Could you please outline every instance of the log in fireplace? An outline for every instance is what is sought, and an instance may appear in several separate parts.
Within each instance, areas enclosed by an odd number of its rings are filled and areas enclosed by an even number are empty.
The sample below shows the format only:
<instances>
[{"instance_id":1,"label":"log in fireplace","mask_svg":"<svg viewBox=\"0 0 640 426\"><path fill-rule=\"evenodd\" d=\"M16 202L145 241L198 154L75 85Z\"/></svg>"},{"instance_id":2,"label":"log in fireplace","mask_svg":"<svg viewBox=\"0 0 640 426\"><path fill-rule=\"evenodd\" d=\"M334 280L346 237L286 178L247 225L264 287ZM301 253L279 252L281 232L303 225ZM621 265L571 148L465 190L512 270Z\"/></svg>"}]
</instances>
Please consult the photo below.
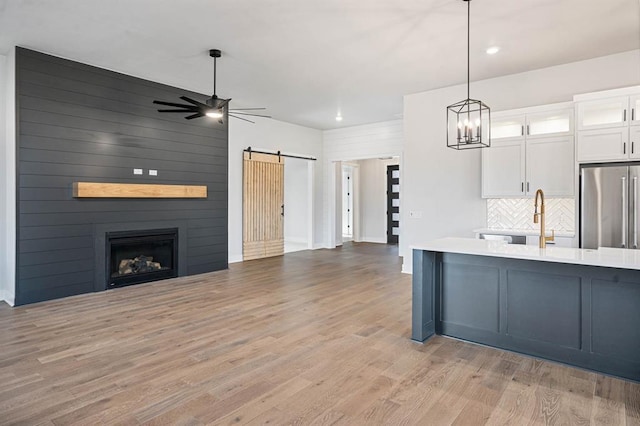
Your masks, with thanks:
<instances>
[{"instance_id":1,"label":"log in fireplace","mask_svg":"<svg viewBox=\"0 0 640 426\"><path fill-rule=\"evenodd\" d=\"M178 277L178 229L174 228L164 229L112 232L106 233L106 268L107 288L112 288L169 278Z\"/></svg>"}]
</instances>

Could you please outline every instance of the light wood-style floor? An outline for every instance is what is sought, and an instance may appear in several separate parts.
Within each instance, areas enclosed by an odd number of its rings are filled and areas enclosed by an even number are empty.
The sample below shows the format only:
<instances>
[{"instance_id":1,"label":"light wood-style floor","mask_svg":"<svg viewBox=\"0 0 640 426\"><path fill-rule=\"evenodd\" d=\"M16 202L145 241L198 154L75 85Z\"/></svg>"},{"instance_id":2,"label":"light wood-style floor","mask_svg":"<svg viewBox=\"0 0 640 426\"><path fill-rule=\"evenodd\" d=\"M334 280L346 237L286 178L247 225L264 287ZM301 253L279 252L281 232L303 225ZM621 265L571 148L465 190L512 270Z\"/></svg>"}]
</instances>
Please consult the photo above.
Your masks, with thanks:
<instances>
[{"instance_id":1,"label":"light wood-style floor","mask_svg":"<svg viewBox=\"0 0 640 426\"><path fill-rule=\"evenodd\" d=\"M297 252L282 257L231 265L228 271L158 282L16 308L0 305L0 423L33 425L112 424L214 424L387 425L575 424L640 425L640 384L438 336L423 345L410 341L411 276L399 274L400 262L394 248L383 245L353 243L340 249Z\"/></svg>"}]
</instances>

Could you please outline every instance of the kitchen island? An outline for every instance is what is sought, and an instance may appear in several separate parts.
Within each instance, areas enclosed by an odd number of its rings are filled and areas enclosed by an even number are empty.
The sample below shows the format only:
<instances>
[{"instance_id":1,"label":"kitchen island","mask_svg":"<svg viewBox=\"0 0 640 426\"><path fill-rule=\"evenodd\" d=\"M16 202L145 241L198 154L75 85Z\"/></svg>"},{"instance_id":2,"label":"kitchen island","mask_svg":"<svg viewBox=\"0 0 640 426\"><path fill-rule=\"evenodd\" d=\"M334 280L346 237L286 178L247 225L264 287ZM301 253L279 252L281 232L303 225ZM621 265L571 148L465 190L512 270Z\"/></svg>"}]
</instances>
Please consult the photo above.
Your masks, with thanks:
<instances>
[{"instance_id":1,"label":"kitchen island","mask_svg":"<svg viewBox=\"0 0 640 426\"><path fill-rule=\"evenodd\" d=\"M640 251L606 248L595 250L555 247L540 249L535 246L511 245L497 241L457 238L447 238L413 246L412 340L422 342L436 333L561 362L634 380L640 381Z\"/></svg>"}]
</instances>

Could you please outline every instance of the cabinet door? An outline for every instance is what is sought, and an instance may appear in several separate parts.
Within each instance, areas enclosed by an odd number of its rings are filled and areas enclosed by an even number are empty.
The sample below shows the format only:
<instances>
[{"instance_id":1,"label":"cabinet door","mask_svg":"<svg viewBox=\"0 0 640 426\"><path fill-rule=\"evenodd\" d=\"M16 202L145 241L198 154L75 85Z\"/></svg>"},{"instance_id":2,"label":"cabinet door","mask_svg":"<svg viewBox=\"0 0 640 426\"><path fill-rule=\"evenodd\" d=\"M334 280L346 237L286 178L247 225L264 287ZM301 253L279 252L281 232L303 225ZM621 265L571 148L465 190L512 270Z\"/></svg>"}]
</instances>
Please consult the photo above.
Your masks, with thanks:
<instances>
[{"instance_id":1,"label":"cabinet door","mask_svg":"<svg viewBox=\"0 0 640 426\"><path fill-rule=\"evenodd\" d=\"M573 119L574 113L573 109L561 109L535 113L526 114L526 126L525 133L528 139L539 137L573 135Z\"/></svg>"},{"instance_id":2,"label":"cabinet door","mask_svg":"<svg viewBox=\"0 0 640 426\"><path fill-rule=\"evenodd\" d=\"M542 189L545 195L556 197L564 196L569 197L574 197L574 175L575 171L574 158L574 138L570 136L528 139L526 145L526 175L527 179L526 186L527 195L533 196L537 189Z\"/></svg>"},{"instance_id":3,"label":"cabinet door","mask_svg":"<svg viewBox=\"0 0 640 426\"><path fill-rule=\"evenodd\" d=\"M640 126L640 95L635 95L637 96L632 96L630 99L630 104L631 112L630 121L631 125L638 126Z\"/></svg>"},{"instance_id":4,"label":"cabinet door","mask_svg":"<svg viewBox=\"0 0 640 426\"><path fill-rule=\"evenodd\" d=\"M524 139L525 127L525 116L521 114L513 116L502 116L495 114L491 120L491 140Z\"/></svg>"},{"instance_id":5,"label":"cabinet door","mask_svg":"<svg viewBox=\"0 0 640 426\"><path fill-rule=\"evenodd\" d=\"M629 100L627 96L590 101L586 101L577 103L577 124L578 130L584 130L610 128L624 126L630 121Z\"/></svg>"},{"instance_id":6,"label":"cabinet door","mask_svg":"<svg viewBox=\"0 0 640 426\"><path fill-rule=\"evenodd\" d=\"M524 141L512 141L494 141L490 148L482 149L482 197L487 198L520 197L524 196L524 163L525 159L524 146Z\"/></svg>"},{"instance_id":7,"label":"cabinet door","mask_svg":"<svg viewBox=\"0 0 640 426\"><path fill-rule=\"evenodd\" d=\"M577 162L592 162L609 161L624 160L629 158L629 149L628 145L629 127L584 131L579 131L577 139Z\"/></svg>"},{"instance_id":8,"label":"cabinet door","mask_svg":"<svg viewBox=\"0 0 640 426\"><path fill-rule=\"evenodd\" d=\"M640 159L640 126L635 126L630 128L630 136L629 140L630 144L630 153L629 157L632 159Z\"/></svg>"}]
</instances>

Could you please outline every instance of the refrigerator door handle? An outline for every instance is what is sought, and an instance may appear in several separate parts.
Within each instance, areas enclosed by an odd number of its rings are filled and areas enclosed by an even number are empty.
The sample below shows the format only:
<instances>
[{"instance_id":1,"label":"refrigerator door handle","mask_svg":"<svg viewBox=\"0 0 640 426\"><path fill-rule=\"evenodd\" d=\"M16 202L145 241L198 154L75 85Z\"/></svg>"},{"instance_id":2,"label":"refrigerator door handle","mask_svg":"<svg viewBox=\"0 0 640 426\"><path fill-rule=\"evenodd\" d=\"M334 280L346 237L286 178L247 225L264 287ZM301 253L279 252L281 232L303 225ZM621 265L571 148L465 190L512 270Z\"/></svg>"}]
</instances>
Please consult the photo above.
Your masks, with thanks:
<instances>
[{"instance_id":1,"label":"refrigerator door handle","mask_svg":"<svg viewBox=\"0 0 640 426\"><path fill-rule=\"evenodd\" d=\"M622 242L621 247L626 249L627 241L626 243L627 231L627 220L628 210L627 193L628 189L627 184L627 177L621 177L622 185L622 223L621 232Z\"/></svg>"},{"instance_id":2,"label":"refrigerator door handle","mask_svg":"<svg viewBox=\"0 0 640 426\"><path fill-rule=\"evenodd\" d=\"M638 201L637 194L638 194L637 189L638 177L634 175L633 180L633 237L633 248L636 249L638 248L638 234L637 230L638 218L637 199Z\"/></svg>"}]
</instances>

